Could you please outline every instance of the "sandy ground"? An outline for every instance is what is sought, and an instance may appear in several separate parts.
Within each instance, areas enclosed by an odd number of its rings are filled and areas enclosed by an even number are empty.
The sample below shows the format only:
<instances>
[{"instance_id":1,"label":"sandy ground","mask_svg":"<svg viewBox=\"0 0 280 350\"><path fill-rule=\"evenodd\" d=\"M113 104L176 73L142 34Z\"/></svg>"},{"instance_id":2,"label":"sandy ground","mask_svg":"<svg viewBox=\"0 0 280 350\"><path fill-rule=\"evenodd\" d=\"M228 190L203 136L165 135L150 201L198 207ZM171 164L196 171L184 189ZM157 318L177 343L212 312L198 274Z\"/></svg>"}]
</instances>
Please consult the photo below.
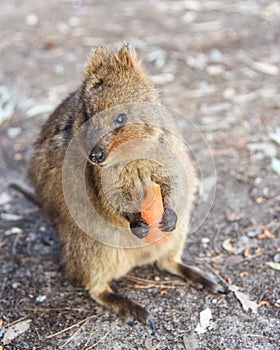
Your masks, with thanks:
<instances>
[{"instance_id":1,"label":"sandy ground","mask_svg":"<svg viewBox=\"0 0 280 350\"><path fill-rule=\"evenodd\" d=\"M0 172L0 251L1 284L0 289L0 349L149 349L214 349L256 349L279 350L280 262L279 224L280 200L279 182L280 94L280 6L278 1L195 1L107 1L66 1L2 0L0 4L0 53ZM127 40L134 45L152 79L162 93L163 102L195 122L210 145L215 161L217 176L208 172L207 158L200 164L205 173L204 183L211 191L217 182L215 198L209 215L200 227L189 235L184 254L185 260L211 271L224 281L238 287L252 302L248 311L232 291L226 295L214 295L196 290L190 286L151 267L139 268L131 272L130 276L113 283L113 287L148 308L156 317L158 328L155 333L138 322L131 328L114 314L93 302L80 287L66 280L59 263L59 249L53 229L39 209L18 193L8 188L9 181L19 180L28 182L26 172L34 141L41 125L53 108L80 83L87 58L92 48L100 44L113 48ZM197 328L202 310L211 310L212 318L201 332ZM203 150L197 143L195 150L203 156ZM195 214L193 221L194 228L199 217Z\"/></svg>"}]
</instances>

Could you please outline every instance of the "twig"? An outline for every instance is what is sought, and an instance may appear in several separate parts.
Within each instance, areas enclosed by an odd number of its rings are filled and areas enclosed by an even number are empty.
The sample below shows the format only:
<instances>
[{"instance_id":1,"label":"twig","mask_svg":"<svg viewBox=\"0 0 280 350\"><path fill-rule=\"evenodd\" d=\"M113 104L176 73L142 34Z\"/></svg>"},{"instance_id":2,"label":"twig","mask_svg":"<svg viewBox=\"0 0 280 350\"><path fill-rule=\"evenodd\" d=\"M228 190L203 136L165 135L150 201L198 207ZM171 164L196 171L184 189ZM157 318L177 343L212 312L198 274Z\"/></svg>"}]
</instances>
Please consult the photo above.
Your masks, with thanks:
<instances>
[{"instance_id":1,"label":"twig","mask_svg":"<svg viewBox=\"0 0 280 350\"><path fill-rule=\"evenodd\" d=\"M177 287L174 285L167 285L162 283L160 284L156 284L144 285L140 285L136 284L135 283L134 288L139 289L147 289L151 288L162 289L160 288L169 289L174 289Z\"/></svg>"},{"instance_id":2,"label":"twig","mask_svg":"<svg viewBox=\"0 0 280 350\"><path fill-rule=\"evenodd\" d=\"M4 291L6 284L7 278L6 276L3 280L3 282L1 287L0 296L0 300L2 297L2 295Z\"/></svg>"},{"instance_id":3,"label":"twig","mask_svg":"<svg viewBox=\"0 0 280 350\"><path fill-rule=\"evenodd\" d=\"M129 275L126 275L126 279L127 279L134 282L138 282L140 285L140 283L146 285L147 283L151 284L149 283L153 283L154 285L155 281L150 280L142 278Z\"/></svg>"},{"instance_id":4,"label":"twig","mask_svg":"<svg viewBox=\"0 0 280 350\"><path fill-rule=\"evenodd\" d=\"M166 284L175 285L185 284L181 279L169 280L165 281L159 280L161 281L155 281L147 279L145 279L129 275L127 275L126 278L127 279L133 282L135 282L139 284L153 286Z\"/></svg>"},{"instance_id":5,"label":"twig","mask_svg":"<svg viewBox=\"0 0 280 350\"><path fill-rule=\"evenodd\" d=\"M66 342L61 345L61 347L63 347L69 343L76 335L79 331L81 331L82 328L88 323L90 319L86 319L84 323L70 336Z\"/></svg>"},{"instance_id":6,"label":"twig","mask_svg":"<svg viewBox=\"0 0 280 350\"><path fill-rule=\"evenodd\" d=\"M38 312L59 311L59 312L66 311L72 311L85 312L89 312L89 310L80 308L32 308L24 307L19 310L21 311L29 311Z\"/></svg>"},{"instance_id":7,"label":"twig","mask_svg":"<svg viewBox=\"0 0 280 350\"><path fill-rule=\"evenodd\" d=\"M30 314L27 315L13 322L6 325L5 328L9 327L20 322L25 319L29 317Z\"/></svg>"},{"instance_id":8,"label":"twig","mask_svg":"<svg viewBox=\"0 0 280 350\"><path fill-rule=\"evenodd\" d=\"M18 233L20 234L17 234L13 242L12 249L12 255L16 255L16 247L19 241L23 236L22 233Z\"/></svg>"},{"instance_id":9,"label":"twig","mask_svg":"<svg viewBox=\"0 0 280 350\"><path fill-rule=\"evenodd\" d=\"M244 334L240 333L239 335L242 336L249 336L262 338L271 339L268 337L263 335L255 334Z\"/></svg>"},{"instance_id":10,"label":"twig","mask_svg":"<svg viewBox=\"0 0 280 350\"><path fill-rule=\"evenodd\" d=\"M93 348L100 343L105 340L108 335L117 327L115 326L113 327L102 337L94 344L84 350L89 350Z\"/></svg>"},{"instance_id":11,"label":"twig","mask_svg":"<svg viewBox=\"0 0 280 350\"><path fill-rule=\"evenodd\" d=\"M90 335L83 347L82 346L81 350L86 350L86 348L90 341L93 335L93 326L91 329Z\"/></svg>"},{"instance_id":12,"label":"twig","mask_svg":"<svg viewBox=\"0 0 280 350\"><path fill-rule=\"evenodd\" d=\"M52 338L69 330L76 327L82 323L88 320L90 320L97 317L101 315L102 313L97 314L99 315L93 315L86 318L70 326L55 333L45 337L47 338L45 339L49 339Z\"/></svg>"},{"instance_id":13,"label":"twig","mask_svg":"<svg viewBox=\"0 0 280 350\"><path fill-rule=\"evenodd\" d=\"M35 326L34 324L33 327L37 335L38 339L42 338L41 337L41 335L38 330Z\"/></svg>"},{"instance_id":14,"label":"twig","mask_svg":"<svg viewBox=\"0 0 280 350\"><path fill-rule=\"evenodd\" d=\"M151 284L143 285L136 284L135 283L134 288L139 289L144 289L155 288L156 286L155 284Z\"/></svg>"}]
</instances>

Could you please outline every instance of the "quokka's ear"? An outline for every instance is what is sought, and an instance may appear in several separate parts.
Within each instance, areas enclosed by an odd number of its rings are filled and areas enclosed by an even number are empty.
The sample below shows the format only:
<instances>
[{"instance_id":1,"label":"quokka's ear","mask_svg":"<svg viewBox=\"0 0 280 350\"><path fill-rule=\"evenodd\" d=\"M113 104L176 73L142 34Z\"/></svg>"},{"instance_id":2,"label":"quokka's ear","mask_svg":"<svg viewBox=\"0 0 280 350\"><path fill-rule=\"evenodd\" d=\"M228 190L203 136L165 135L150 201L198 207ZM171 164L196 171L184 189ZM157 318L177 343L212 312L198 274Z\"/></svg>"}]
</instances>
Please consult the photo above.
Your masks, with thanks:
<instances>
[{"instance_id":1,"label":"quokka's ear","mask_svg":"<svg viewBox=\"0 0 280 350\"><path fill-rule=\"evenodd\" d=\"M102 63L108 55L108 51L103 47L98 47L89 59L88 65L85 71L85 74L86 78L97 73L101 67Z\"/></svg>"},{"instance_id":2,"label":"quokka's ear","mask_svg":"<svg viewBox=\"0 0 280 350\"><path fill-rule=\"evenodd\" d=\"M124 65L129 66L133 66L134 64L137 60L137 55L135 49L130 44L126 43L121 48L117 53L116 56L119 61Z\"/></svg>"}]
</instances>

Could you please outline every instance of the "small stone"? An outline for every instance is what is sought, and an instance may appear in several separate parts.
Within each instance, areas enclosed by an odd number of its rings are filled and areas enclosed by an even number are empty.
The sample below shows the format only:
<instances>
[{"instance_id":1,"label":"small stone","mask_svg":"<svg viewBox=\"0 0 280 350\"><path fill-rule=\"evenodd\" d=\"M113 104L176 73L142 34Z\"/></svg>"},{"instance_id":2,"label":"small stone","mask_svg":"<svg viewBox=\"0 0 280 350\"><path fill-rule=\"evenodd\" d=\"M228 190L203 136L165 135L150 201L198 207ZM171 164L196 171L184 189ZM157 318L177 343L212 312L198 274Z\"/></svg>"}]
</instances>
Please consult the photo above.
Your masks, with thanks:
<instances>
[{"instance_id":1,"label":"small stone","mask_svg":"<svg viewBox=\"0 0 280 350\"><path fill-rule=\"evenodd\" d=\"M258 72L269 75L274 76L278 75L279 73L279 69L277 66L264 62L253 62L252 64L252 68Z\"/></svg>"},{"instance_id":2,"label":"small stone","mask_svg":"<svg viewBox=\"0 0 280 350\"><path fill-rule=\"evenodd\" d=\"M234 103L239 104L243 104L256 100L258 97L259 99L259 92L257 91L253 91L246 94L242 94L233 96L231 99Z\"/></svg>"},{"instance_id":3,"label":"small stone","mask_svg":"<svg viewBox=\"0 0 280 350\"><path fill-rule=\"evenodd\" d=\"M4 212L8 212L11 211L12 207L11 203L8 203L4 204L2 208Z\"/></svg>"},{"instance_id":4,"label":"small stone","mask_svg":"<svg viewBox=\"0 0 280 350\"><path fill-rule=\"evenodd\" d=\"M14 159L17 161L19 161L23 159L23 155L19 153L17 153L14 155Z\"/></svg>"},{"instance_id":5,"label":"small stone","mask_svg":"<svg viewBox=\"0 0 280 350\"><path fill-rule=\"evenodd\" d=\"M236 94L236 92L234 88L230 87L227 88L223 91L222 96L226 99L232 100Z\"/></svg>"},{"instance_id":6,"label":"small stone","mask_svg":"<svg viewBox=\"0 0 280 350\"><path fill-rule=\"evenodd\" d=\"M201 107L201 111L203 114L210 115L216 115L216 114L230 110L232 108L232 104L227 102L222 102L224 103L220 103L208 105L202 105Z\"/></svg>"},{"instance_id":7,"label":"small stone","mask_svg":"<svg viewBox=\"0 0 280 350\"><path fill-rule=\"evenodd\" d=\"M201 239L201 242L204 244L208 244L210 241L211 240L207 237L205 237Z\"/></svg>"},{"instance_id":8,"label":"small stone","mask_svg":"<svg viewBox=\"0 0 280 350\"><path fill-rule=\"evenodd\" d=\"M64 70L64 66L62 64L58 64L56 65L55 65L54 69L55 73L59 75L63 74Z\"/></svg>"},{"instance_id":9,"label":"small stone","mask_svg":"<svg viewBox=\"0 0 280 350\"><path fill-rule=\"evenodd\" d=\"M14 97L9 89L5 86L0 86L0 125L11 118L13 116L15 109L15 101Z\"/></svg>"},{"instance_id":10,"label":"small stone","mask_svg":"<svg viewBox=\"0 0 280 350\"><path fill-rule=\"evenodd\" d=\"M205 54L201 53L200 53L195 56L188 56L186 59L186 64L192 68L201 70L205 68L207 64L207 57Z\"/></svg>"},{"instance_id":11,"label":"small stone","mask_svg":"<svg viewBox=\"0 0 280 350\"><path fill-rule=\"evenodd\" d=\"M249 238L253 238L262 233L263 231L264 230L260 227L261 228L255 228L257 229L248 232L247 235Z\"/></svg>"},{"instance_id":12,"label":"small stone","mask_svg":"<svg viewBox=\"0 0 280 350\"><path fill-rule=\"evenodd\" d=\"M28 235L29 238L31 242L33 242L37 240L38 236L36 233L32 232L31 231Z\"/></svg>"},{"instance_id":13,"label":"small stone","mask_svg":"<svg viewBox=\"0 0 280 350\"><path fill-rule=\"evenodd\" d=\"M19 285L19 283L17 282L13 282L12 284L12 288L15 289L17 289Z\"/></svg>"},{"instance_id":14,"label":"small stone","mask_svg":"<svg viewBox=\"0 0 280 350\"><path fill-rule=\"evenodd\" d=\"M183 340L185 349L188 350L197 350L199 349L199 345L197 340L195 336L196 335L191 334L187 336L183 336Z\"/></svg>"},{"instance_id":15,"label":"small stone","mask_svg":"<svg viewBox=\"0 0 280 350\"><path fill-rule=\"evenodd\" d=\"M68 22L71 27L76 27L80 25L80 19L79 17L73 16L74 17L70 17Z\"/></svg>"},{"instance_id":16,"label":"small stone","mask_svg":"<svg viewBox=\"0 0 280 350\"><path fill-rule=\"evenodd\" d=\"M151 79L153 83L158 85L162 85L166 83L171 82L175 79L175 76L173 74L169 73L163 73L161 74L152 76Z\"/></svg>"},{"instance_id":17,"label":"small stone","mask_svg":"<svg viewBox=\"0 0 280 350\"><path fill-rule=\"evenodd\" d=\"M277 149L275 145L272 143L250 143L252 144L248 144L248 149L251 151L255 152L259 151L263 153L267 156L271 157L275 157L277 153Z\"/></svg>"},{"instance_id":18,"label":"small stone","mask_svg":"<svg viewBox=\"0 0 280 350\"><path fill-rule=\"evenodd\" d=\"M263 190L263 194L266 198L269 194L269 188L268 187L264 187Z\"/></svg>"},{"instance_id":19,"label":"small stone","mask_svg":"<svg viewBox=\"0 0 280 350\"><path fill-rule=\"evenodd\" d=\"M237 213L229 209L225 211L225 213L227 221L230 222L237 222L241 220L243 218L243 214L241 213Z\"/></svg>"},{"instance_id":20,"label":"small stone","mask_svg":"<svg viewBox=\"0 0 280 350\"><path fill-rule=\"evenodd\" d=\"M280 263L280 253L277 253L274 257L273 259L275 261L273 262Z\"/></svg>"},{"instance_id":21,"label":"small stone","mask_svg":"<svg viewBox=\"0 0 280 350\"><path fill-rule=\"evenodd\" d=\"M194 12L188 11L187 13L182 16L182 21L187 24L191 23L197 18L197 14Z\"/></svg>"},{"instance_id":22,"label":"small stone","mask_svg":"<svg viewBox=\"0 0 280 350\"><path fill-rule=\"evenodd\" d=\"M25 21L26 24L30 26L34 26L38 23L39 19L37 15L33 13L30 13L30 14L26 16Z\"/></svg>"},{"instance_id":23,"label":"small stone","mask_svg":"<svg viewBox=\"0 0 280 350\"><path fill-rule=\"evenodd\" d=\"M69 28L64 22L60 22L58 23L57 23L56 27L59 33L62 34L67 34L69 32Z\"/></svg>"},{"instance_id":24,"label":"small stone","mask_svg":"<svg viewBox=\"0 0 280 350\"><path fill-rule=\"evenodd\" d=\"M223 61L223 54L217 49L215 48L211 50L209 54L209 57L212 62L218 62L218 63Z\"/></svg>"},{"instance_id":25,"label":"small stone","mask_svg":"<svg viewBox=\"0 0 280 350\"><path fill-rule=\"evenodd\" d=\"M76 61L76 57L74 53L71 52L67 54L66 57L67 61L72 62Z\"/></svg>"},{"instance_id":26,"label":"small stone","mask_svg":"<svg viewBox=\"0 0 280 350\"><path fill-rule=\"evenodd\" d=\"M226 260L225 264L227 265L225 266L232 266L240 263L244 261L244 260L243 256L239 255L231 255L233 256L229 256Z\"/></svg>"},{"instance_id":27,"label":"small stone","mask_svg":"<svg viewBox=\"0 0 280 350\"><path fill-rule=\"evenodd\" d=\"M271 161L271 167L274 172L279 175L280 175L280 160L276 158L273 158Z\"/></svg>"},{"instance_id":28,"label":"small stone","mask_svg":"<svg viewBox=\"0 0 280 350\"><path fill-rule=\"evenodd\" d=\"M44 295L40 295L36 297L36 301L41 303L46 300L47 297Z\"/></svg>"},{"instance_id":29,"label":"small stone","mask_svg":"<svg viewBox=\"0 0 280 350\"><path fill-rule=\"evenodd\" d=\"M191 28L192 31L195 32L205 32L209 33L211 31L218 31L222 29L223 24L221 20L214 20L216 21L202 22L198 23L194 23Z\"/></svg>"},{"instance_id":30,"label":"small stone","mask_svg":"<svg viewBox=\"0 0 280 350\"><path fill-rule=\"evenodd\" d=\"M257 185L261 184L263 180L261 179L263 178L257 177L254 182L255 185Z\"/></svg>"},{"instance_id":31,"label":"small stone","mask_svg":"<svg viewBox=\"0 0 280 350\"><path fill-rule=\"evenodd\" d=\"M224 69L223 66L219 65L209 65L206 69L207 73L212 76L216 76L220 75L224 73Z\"/></svg>"},{"instance_id":32,"label":"small stone","mask_svg":"<svg viewBox=\"0 0 280 350\"><path fill-rule=\"evenodd\" d=\"M166 53L164 50L160 49L156 49L151 52L146 56L146 60L149 62L154 62L156 67L159 69L161 69L166 63Z\"/></svg>"},{"instance_id":33,"label":"small stone","mask_svg":"<svg viewBox=\"0 0 280 350\"><path fill-rule=\"evenodd\" d=\"M5 235L7 236L15 234L21 234L23 232L22 229L21 229L17 227L13 227L9 230L5 231Z\"/></svg>"},{"instance_id":34,"label":"small stone","mask_svg":"<svg viewBox=\"0 0 280 350\"><path fill-rule=\"evenodd\" d=\"M267 6L262 10L262 16L267 19L270 20L271 20L278 17L279 19L280 13L280 5L278 1L275 1L273 2Z\"/></svg>"},{"instance_id":35,"label":"small stone","mask_svg":"<svg viewBox=\"0 0 280 350\"><path fill-rule=\"evenodd\" d=\"M14 139L21 134L22 130L22 128L18 127L9 127L7 130L7 134L10 139Z\"/></svg>"},{"instance_id":36,"label":"small stone","mask_svg":"<svg viewBox=\"0 0 280 350\"><path fill-rule=\"evenodd\" d=\"M45 105L37 105L32 107L26 111L26 114L28 118L29 118L42 114L46 113L50 113L53 110L54 106L55 105L49 104Z\"/></svg>"},{"instance_id":37,"label":"small stone","mask_svg":"<svg viewBox=\"0 0 280 350\"><path fill-rule=\"evenodd\" d=\"M1 215L1 219L7 221L15 221L22 220L22 216L21 216L14 214L2 213Z\"/></svg>"},{"instance_id":38,"label":"small stone","mask_svg":"<svg viewBox=\"0 0 280 350\"><path fill-rule=\"evenodd\" d=\"M280 131L277 131L279 132L271 133L269 134L269 138L279 145L280 145Z\"/></svg>"},{"instance_id":39,"label":"small stone","mask_svg":"<svg viewBox=\"0 0 280 350\"><path fill-rule=\"evenodd\" d=\"M12 197L6 192L4 192L0 194L0 205L3 205L9 203L12 199Z\"/></svg>"}]
</instances>

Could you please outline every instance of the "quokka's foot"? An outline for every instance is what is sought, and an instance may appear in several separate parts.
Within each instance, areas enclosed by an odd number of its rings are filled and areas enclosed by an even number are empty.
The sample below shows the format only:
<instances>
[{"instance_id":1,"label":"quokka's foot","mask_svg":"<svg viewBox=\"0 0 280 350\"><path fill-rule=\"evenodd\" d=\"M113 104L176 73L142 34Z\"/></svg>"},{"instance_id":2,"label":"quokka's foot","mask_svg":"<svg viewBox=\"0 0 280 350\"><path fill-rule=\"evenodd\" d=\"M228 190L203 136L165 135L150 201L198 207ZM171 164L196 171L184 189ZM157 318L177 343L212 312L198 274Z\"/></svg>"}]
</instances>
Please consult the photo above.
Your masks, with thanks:
<instances>
[{"instance_id":1,"label":"quokka's foot","mask_svg":"<svg viewBox=\"0 0 280 350\"><path fill-rule=\"evenodd\" d=\"M105 291L97 296L95 296L92 292L91 295L95 300L111 309L113 309L121 318L126 320L129 325L134 325L135 320L139 321L144 324L148 325L152 330L156 330L156 323L154 319L151 314L146 311L142 306L131 300L122 296L111 291Z\"/></svg>"},{"instance_id":2,"label":"quokka's foot","mask_svg":"<svg viewBox=\"0 0 280 350\"><path fill-rule=\"evenodd\" d=\"M216 279L210 275L207 274L198 268L193 266L181 264L178 264L178 268L183 278L193 284L199 289L201 290L206 289L213 293L217 293L226 294L226 289L218 283Z\"/></svg>"},{"instance_id":3,"label":"quokka's foot","mask_svg":"<svg viewBox=\"0 0 280 350\"><path fill-rule=\"evenodd\" d=\"M227 293L227 290L217 282L217 280L211 275L194 266L186 265L180 262L175 262L174 258L168 257L158 261L157 266L161 269L171 273L171 274L179 276L196 287L201 290L206 289L213 293L219 293L223 294Z\"/></svg>"}]
</instances>

